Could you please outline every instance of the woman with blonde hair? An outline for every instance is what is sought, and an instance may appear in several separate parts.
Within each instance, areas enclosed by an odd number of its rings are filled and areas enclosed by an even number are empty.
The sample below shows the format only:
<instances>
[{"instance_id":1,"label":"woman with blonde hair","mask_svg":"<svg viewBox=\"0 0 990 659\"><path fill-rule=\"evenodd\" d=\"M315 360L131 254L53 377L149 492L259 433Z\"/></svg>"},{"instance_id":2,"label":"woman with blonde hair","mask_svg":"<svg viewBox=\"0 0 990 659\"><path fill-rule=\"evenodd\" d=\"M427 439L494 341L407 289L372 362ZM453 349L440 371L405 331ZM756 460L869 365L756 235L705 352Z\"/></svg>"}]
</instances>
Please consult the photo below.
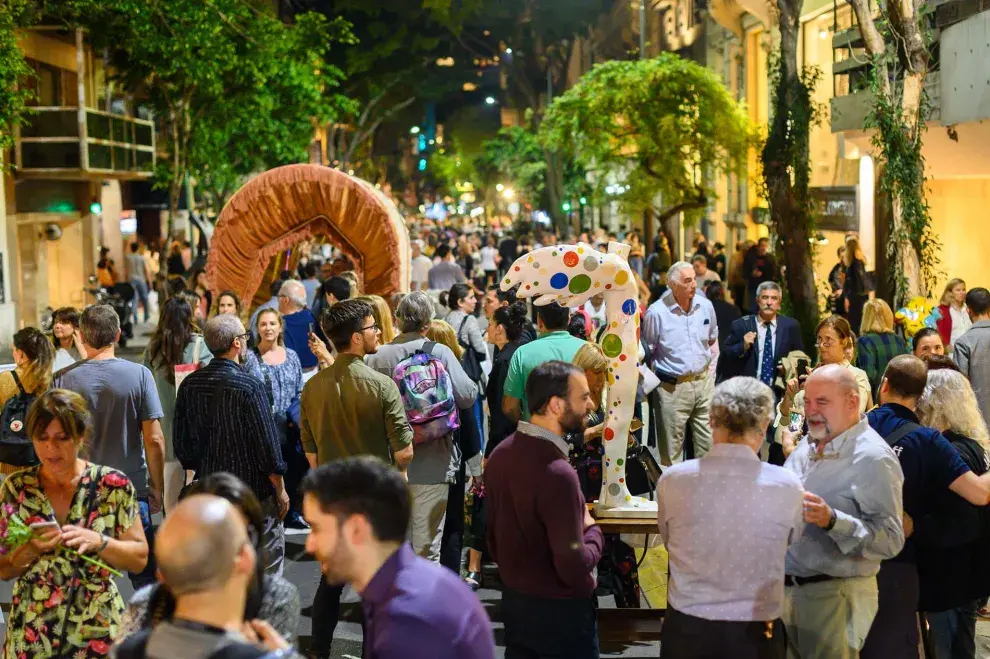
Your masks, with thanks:
<instances>
[{"instance_id":1,"label":"woman with blonde hair","mask_svg":"<svg viewBox=\"0 0 990 659\"><path fill-rule=\"evenodd\" d=\"M965 281L955 277L947 283L939 302L939 310L941 317L936 324L943 343L946 347L946 351L951 353L955 341L971 327L972 321L968 313L965 302L967 289Z\"/></svg>"},{"instance_id":2,"label":"woman with blonde hair","mask_svg":"<svg viewBox=\"0 0 990 659\"><path fill-rule=\"evenodd\" d=\"M842 306L845 316L853 328L859 328L862 321L863 306L869 297L869 285L866 272L865 258L860 247L859 239L855 236L847 236L845 243L846 247L844 257L845 270L846 274L842 294Z\"/></svg>"},{"instance_id":3,"label":"woman with blonde hair","mask_svg":"<svg viewBox=\"0 0 990 659\"><path fill-rule=\"evenodd\" d=\"M50 387L52 379L52 369L56 353L53 343L38 328L28 327L17 331L13 337L13 360L16 365L14 369L0 373L0 412L9 400L19 394L39 395ZM10 464L0 463L0 474L7 475L34 463L33 458L24 464Z\"/></svg>"},{"instance_id":4,"label":"woman with blonde hair","mask_svg":"<svg viewBox=\"0 0 990 659\"><path fill-rule=\"evenodd\" d=\"M863 308L863 315L860 327L860 337L857 342L856 359L856 366L865 371L869 379L873 396L876 400L883 375L890 360L899 355L908 354L908 348L904 340L894 332L894 314L885 300L877 298L866 302Z\"/></svg>"},{"instance_id":5,"label":"woman with blonde hair","mask_svg":"<svg viewBox=\"0 0 990 659\"><path fill-rule=\"evenodd\" d=\"M570 461L577 471L583 492L587 501L594 501L600 495L602 480L601 464L604 451L601 440L605 419L604 408L606 377L609 361L602 349L597 343L588 341L578 349L573 360L574 365L582 369L587 379L594 408L587 418L583 435L569 434L564 438L571 447Z\"/></svg>"},{"instance_id":6,"label":"woman with blonde hair","mask_svg":"<svg viewBox=\"0 0 990 659\"><path fill-rule=\"evenodd\" d=\"M385 345L391 343L397 335L392 318L392 311L387 301L383 297L376 295L370 294L361 296L358 298L367 302L371 305L374 318L381 332L380 344Z\"/></svg>"},{"instance_id":7,"label":"woman with blonde hair","mask_svg":"<svg viewBox=\"0 0 990 659\"><path fill-rule=\"evenodd\" d=\"M948 489L942 489L930 503L929 513L924 520L915 520L914 534L920 585L919 610L927 620L930 638L938 657L976 657L975 632L977 613L990 593L990 574L985 567L987 537L981 531L986 517L982 507L973 505ZM949 369L929 370L925 389L916 406L920 423L939 430L975 475L981 476L988 471L988 431L970 382L960 373Z\"/></svg>"},{"instance_id":8,"label":"woman with blonde hair","mask_svg":"<svg viewBox=\"0 0 990 659\"><path fill-rule=\"evenodd\" d=\"M458 343L456 333L451 325L443 320L435 319L430 321L425 335L427 339L444 345L451 349L457 359L460 360L464 352L464 348Z\"/></svg>"}]
</instances>

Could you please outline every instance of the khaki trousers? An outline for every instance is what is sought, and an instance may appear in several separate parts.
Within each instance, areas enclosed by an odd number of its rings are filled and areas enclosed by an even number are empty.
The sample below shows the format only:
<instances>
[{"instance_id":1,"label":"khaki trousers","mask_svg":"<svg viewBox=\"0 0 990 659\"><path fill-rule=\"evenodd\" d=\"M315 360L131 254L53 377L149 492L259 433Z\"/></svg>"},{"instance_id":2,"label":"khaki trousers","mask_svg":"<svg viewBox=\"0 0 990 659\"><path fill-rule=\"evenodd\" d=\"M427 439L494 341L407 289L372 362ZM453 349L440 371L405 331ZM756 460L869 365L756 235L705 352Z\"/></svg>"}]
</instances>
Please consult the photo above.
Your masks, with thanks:
<instances>
[{"instance_id":1,"label":"khaki trousers","mask_svg":"<svg viewBox=\"0 0 990 659\"><path fill-rule=\"evenodd\" d=\"M439 563L442 537L449 489L448 483L442 484L420 485L409 484L409 488L412 496L412 505L409 532L409 539L415 553L435 563Z\"/></svg>"},{"instance_id":2,"label":"khaki trousers","mask_svg":"<svg viewBox=\"0 0 990 659\"><path fill-rule=\"evenodd\" d=\"M687 424L691 424L695 458L701 458L712 446L712 431L709 420L709 409L714 389L714 379L710 376L701 379L676 385L662 383L657 388L660 409L658 426L659 452L661 461L666 467L684 461L684 443Z\"/></svg>"},{"instance_id":3,"label":"khaki trousers","mask_svg":"<svg viewBox=\"0 0 990 659\"><path fill-rule=\"evenodd\" d=\"M858 658L878 608L878 590L875 576L842 579L785 588L785 598L782 618L787 630L788 659L853 659Z\"/></svg>"}]
</instances>

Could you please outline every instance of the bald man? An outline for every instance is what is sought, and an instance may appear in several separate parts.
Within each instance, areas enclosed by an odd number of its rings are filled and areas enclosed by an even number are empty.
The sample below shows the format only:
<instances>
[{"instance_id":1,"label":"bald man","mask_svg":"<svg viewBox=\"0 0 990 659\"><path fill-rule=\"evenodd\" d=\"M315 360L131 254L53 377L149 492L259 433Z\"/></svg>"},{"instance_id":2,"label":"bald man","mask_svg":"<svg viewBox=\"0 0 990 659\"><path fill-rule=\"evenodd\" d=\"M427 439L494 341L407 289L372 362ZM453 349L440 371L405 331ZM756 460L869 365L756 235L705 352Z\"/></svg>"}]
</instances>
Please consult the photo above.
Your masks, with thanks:
<instances>
[{"instance_id":1,"label":"bald man","mask_svg":"<svg viewBox=\"0 0 990 659\"><path fill-rule=\"evenodd\" d=\"M268 652L290 647L266 622L251 621L245 626L244 615L248 587L256 577L256 555L238 511L227 500L211 495L192 495L181 502L168 515L158 533L155 551L160 574L164 583L175 596L176 604L172 619L159 624L152 630L141 630L114 647L111 656L117 659L174 659L206 659L217 656L248 659L261 658Z\"/></svg>"},{"instance_id":2,"label":"bald man","mask_svg":"<svg viewBox=\"0 0 990 659\"><path fill-rule=\"evenodd\" d=\"M902 549L905 537L902 525L902 496L903 474L896 454L872 428L860 411L859 389L852 372L838 364L818 367L805 383L805 406L808 434L800 439L784 466L798 476L805 488L804 507L805 534L787 550L783 622L787 627L788 656L804 659L841 659L858 657L878 608L877 576L881 561L896 556Z\"/></svg>"}]
</instances>

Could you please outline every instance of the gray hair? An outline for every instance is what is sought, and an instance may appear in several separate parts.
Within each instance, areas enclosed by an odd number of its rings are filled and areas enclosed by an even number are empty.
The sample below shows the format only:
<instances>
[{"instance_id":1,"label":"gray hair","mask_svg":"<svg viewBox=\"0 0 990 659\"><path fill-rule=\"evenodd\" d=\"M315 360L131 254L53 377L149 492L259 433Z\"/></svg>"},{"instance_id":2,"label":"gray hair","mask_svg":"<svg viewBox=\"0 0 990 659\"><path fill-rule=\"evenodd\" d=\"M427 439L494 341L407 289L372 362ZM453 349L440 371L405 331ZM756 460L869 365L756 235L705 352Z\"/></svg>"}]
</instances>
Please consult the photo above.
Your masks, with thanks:
<instances>
[{"instance_id":1,"label":"gray hair","mask_svg":"<svg viewBox=\"0 0 990 659\"><path fill-rule=\"evenodd\" d=\"M85 343L89 347L97 350L105 348L114 343L121 329L118 315L112 306L104 304L88 306L82 314L80 321L80 330Z\"/></svg>"},{"instance_id":2,"label":"gray hair","mask_svg":"<svg viewBox=\"0 0 990 659\"><path fill-rule=\"evenodd\" d=\"M753 377L734 377L719 384L715 389L710 406L710 418L712 426L725 428L732 434L743 434L752 430L764 431L772 418L775 404L773 391L766 385Z\"/></svg>"},{"instance_id":3,"label":"gray hair","mask_svg":"<svg viewBox=\"0 0 990 659\"><path fill-rule=\"evenodd\" d=\"M918 416L923 424L944 431L952 431L984 444L988 444L988 429L971 385L964 375L951 369L928 370L926 387L917 403Z\"/></svg>"},{"instance_id":4,"label":"gray hair","mask_svg":"<svg viewBox=\"0 0 990 659\"><path fill-rule=\"evenodd\" d=\"M693 273L693 264L683 261L678 261L669 268L667 275L668 282L674 282L681 283L682 279L680 275L680 272L685 269L691 269Z\"/></svg>"},{"instance_id":5,"label":"gray hair","mask_svg":"<svg viewBox=\"0 0 990 659\"><path fill-rule=\"evenodd\" d=\"M308 303L304 285L298 280L290 279L283 282L277 296L287 298L294 304L301 308L307 307Z\"/></svg>"},{"instance_id":6,"label":"gray hair","mask_svg":"<svg viewBox=\"0 0 990 659\"><path fill-rule=\"evenodd\" d=\"M764 291L769 290L775 290L778 294L782 296L782 289L778 283L771 281L764 281L757 286L756 293L757 300Z\"/></svg>"},{"instance_id":7,"label":"gray hair","mask_svg":"<svg viewBox=\"0 0 990 659\"><path fill-rule=\"evenodd\" d=\"M422 291L415 291L405 296L399 304L396 310L396 317L402 332L417 332L426 327L435 316L435 308L432 300L428 294Z\"/></svg>"},{"instance_id":8,"label":"gray hair","mask_svg":"<svg viewBox=\"0 0 990 659\"><path fill-rule=\"evenodd\" d=\"M204 333L204 337L207 347L213 355L218 357L230 351L233 346L235 339L245 333L244 326L238 317L232 314L219 314L208 320Z\"/></svg>"}]
</instances>

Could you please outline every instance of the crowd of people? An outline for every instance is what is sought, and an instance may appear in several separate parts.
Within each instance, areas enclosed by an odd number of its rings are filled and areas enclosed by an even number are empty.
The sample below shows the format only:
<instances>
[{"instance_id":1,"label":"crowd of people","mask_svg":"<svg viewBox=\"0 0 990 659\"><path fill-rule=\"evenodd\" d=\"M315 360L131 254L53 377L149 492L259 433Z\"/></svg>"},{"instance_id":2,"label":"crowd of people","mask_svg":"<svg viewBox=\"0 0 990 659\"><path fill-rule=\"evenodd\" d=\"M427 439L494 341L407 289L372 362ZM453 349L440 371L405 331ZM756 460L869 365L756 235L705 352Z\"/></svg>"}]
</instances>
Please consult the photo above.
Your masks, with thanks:
<instances>
[{"instance_id":1,"label":"crowd of people","mask_svg":"<svg viewBox=\"0 0 990 659\"><path fill-rule=\"evenodd\" d=\"M109 305L55 311L50 335L29 327L13 336L15 369L1 374L0 505L31 527L33 539L0 554L0 577L15 580L4 657L192 657L330 656L345 585L362 596L364 657L493 658L493 625L473 592L498 573L506 657L598 658L597 597L611 593L620 607L641 606L633 547L600 529L588 506L601 491L609 361L597 341L608 324L602 295L572 309L556 303L534 306L498 285L515 259L558 240L554 234L502 237L414 227L411 290L387 299L361 291L361 278L347 258L307 251L271 283L268 301L251 310L232 291L216 291L176 244L167 270L190 273L159 286L158 317L141 364L116 356L122 317ZM634 231L620 237L599 231L577 238L602 250L612 240L627 242L640 305L642 377L628 443L627 478L631 494L654 497L670 571L662 657L919 657L975 657L975 623L990 595L990 527L987 416L990 412L990 292L954 278L944 290L939 325L905 338L885 301L875 297L855 236L848 239L832 277L831 314L809 329L781 313L780 273L766 239L739 245L732 255L700 238L688 259L674 261L663 233L647 248ZM323 569L311 610L312 642L298 651L299 594L283 576L286 525L308 533L306 547ZM148 287L155 276L136 243L126 259L138 306L149 312ZM127 571L137 593L126 605L110 574ZM658 479L640 466L645 452L666 465ZM804 335L814 330L815 351L805 351Z\"/></svg>"}]
</instances>

